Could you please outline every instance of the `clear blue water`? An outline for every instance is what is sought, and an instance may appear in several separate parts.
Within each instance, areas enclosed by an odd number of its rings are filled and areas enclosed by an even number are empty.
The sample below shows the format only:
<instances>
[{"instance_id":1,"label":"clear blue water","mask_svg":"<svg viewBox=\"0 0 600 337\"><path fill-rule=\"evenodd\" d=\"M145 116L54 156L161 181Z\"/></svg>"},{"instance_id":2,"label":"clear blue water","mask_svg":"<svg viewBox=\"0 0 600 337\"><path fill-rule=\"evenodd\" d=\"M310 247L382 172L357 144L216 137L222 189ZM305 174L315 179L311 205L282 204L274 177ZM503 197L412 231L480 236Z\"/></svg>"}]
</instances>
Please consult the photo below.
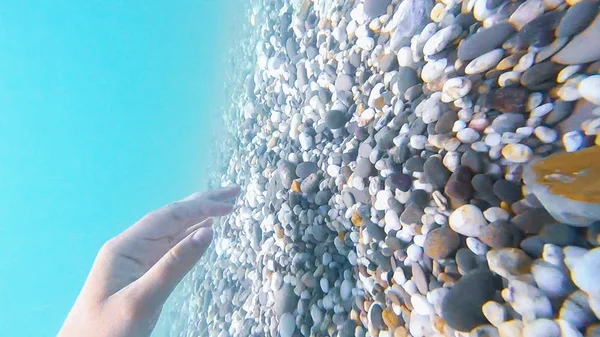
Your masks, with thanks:
<instances>
[{"instance_id":1,"label":"clear blue water","mask_svg":"<svg viewBox=\"0 0 600 337\"><path fill-rule=\"evenodd\" d=\"M221 113L226 103L224 84L231 73L231 64L226 56L240 34L237 17L243 14L243 1L141 1L15 1L3 4L0 12L0 214L0 336L55 336L83 283L98 249L103 242L123 230L147 212L203 188L216 162L213 157L219 152L217 140L225 136Z\"/></svg>"}]
</instances>

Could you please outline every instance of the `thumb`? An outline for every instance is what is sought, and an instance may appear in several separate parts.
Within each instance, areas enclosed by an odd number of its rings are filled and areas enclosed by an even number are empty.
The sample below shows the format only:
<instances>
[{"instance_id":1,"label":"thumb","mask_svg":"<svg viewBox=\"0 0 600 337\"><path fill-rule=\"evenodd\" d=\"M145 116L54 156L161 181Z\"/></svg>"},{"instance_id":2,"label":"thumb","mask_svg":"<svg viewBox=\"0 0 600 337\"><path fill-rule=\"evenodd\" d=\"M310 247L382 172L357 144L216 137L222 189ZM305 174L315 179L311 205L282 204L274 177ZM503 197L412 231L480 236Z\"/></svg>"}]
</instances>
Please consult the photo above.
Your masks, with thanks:
<instances>
[{"instance_id":1,"label":"thumb","mask_svg":"<svg viewBox=\"0 0 600 337\"><path fill-rule=\"evenodd\" d=\"M162 306L174 289L183 278L194 266L202 256L211 243L213 236L213 231L211 227L202 227L197 230L185 238L162 257L152 268L136 281L136 293L139 297L137 303L143 307L150 308Z\"/></svg>"}]
</instances>

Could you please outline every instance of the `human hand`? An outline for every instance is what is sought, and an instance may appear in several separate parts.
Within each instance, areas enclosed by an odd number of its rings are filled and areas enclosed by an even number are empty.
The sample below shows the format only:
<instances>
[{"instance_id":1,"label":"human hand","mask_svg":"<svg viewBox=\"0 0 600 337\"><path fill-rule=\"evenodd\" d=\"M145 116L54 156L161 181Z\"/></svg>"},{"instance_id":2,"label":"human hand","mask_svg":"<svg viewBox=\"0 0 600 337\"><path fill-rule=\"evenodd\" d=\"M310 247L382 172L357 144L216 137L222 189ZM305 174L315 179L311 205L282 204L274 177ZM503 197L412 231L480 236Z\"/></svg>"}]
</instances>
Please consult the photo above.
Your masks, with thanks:
<instances>
[{"instance_id":1,"label":"human hand","mask_svg":"<svg viewBox=\"0 0 600 337\"><path fill-rule=\"evenodd\" d=\"M105 243L98 254L86 282L57 337L146 337L150 335L155 326L164 303L177 285L201 257L212 241L213 232L211 227L214 217L228 215L234 208L232 200L240 194L240 187L234 186L204 193L197 193L150 213L122 233Z\"/></svg>"}]
</instances>

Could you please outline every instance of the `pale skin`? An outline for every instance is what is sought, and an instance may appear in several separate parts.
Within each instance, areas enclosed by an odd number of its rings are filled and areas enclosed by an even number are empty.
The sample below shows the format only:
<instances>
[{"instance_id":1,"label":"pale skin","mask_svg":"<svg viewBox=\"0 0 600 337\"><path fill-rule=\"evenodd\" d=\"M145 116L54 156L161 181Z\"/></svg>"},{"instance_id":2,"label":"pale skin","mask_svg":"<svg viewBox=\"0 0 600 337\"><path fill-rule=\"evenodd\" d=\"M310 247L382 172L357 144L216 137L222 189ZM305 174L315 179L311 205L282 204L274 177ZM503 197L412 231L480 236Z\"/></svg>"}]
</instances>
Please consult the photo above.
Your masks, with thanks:
<instances>
[{"instance_id":1,"label":"pale skin","mask_svg":"<svg viewBox=\"0 0 600 337\"><path fill-rule=\"evenodd\" d=\"M156 324L163 305L176 286L200 259L212 241L213 235L213 217L223 216L231 213L234 207L233 201L240 193L239 187L234 186L208 192L193 194L186 198L157 210L148 214L132 226L103 245L98 254L87 279L74 305L57 337L146 337L150 335Z\"/></svg>"}]
</instances>

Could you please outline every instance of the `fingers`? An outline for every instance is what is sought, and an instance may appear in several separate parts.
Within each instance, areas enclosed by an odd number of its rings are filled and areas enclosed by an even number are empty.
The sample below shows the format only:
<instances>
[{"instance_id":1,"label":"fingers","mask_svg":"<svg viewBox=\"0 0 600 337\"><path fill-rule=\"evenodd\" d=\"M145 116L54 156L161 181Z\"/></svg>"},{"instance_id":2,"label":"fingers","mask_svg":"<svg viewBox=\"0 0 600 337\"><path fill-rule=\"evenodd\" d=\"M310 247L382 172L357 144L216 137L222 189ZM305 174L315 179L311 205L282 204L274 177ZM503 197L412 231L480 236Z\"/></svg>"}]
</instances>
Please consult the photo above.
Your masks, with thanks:
<instances>
[{"instance_id":1,"label":"fingers","mask_svg":"<svg viewBox=\"0 0 600 337\"><path fill-rule=\"evenodd\" d=\"M163 304L177 285L183 278L194 266L204 253L211 243L213 236L213 231L211 227L201 227L196 231L189 235L179 243L166 254L146 273L132 284L135 288L134 299L141 307L154 308Z\"/></svg>"},{"instance_id":2,"label":"fingers","mask_svg":"<svg viewBox=\"0 0 600 337\"><path fill-rule=\"evenodd\" d=\"M217 217L226 215L232 212L234 205L230 200L238 196L241 189L237 186L232 186L205 193L195 193L186 198L162 208L149 214L142 219L130 229L128 235L156 238L165 236L171 234L183 233L188 228L211 217Z\"/></svg>"},{"instance_id":3,"label":"fingers","mask_svg":"<svg viewBox=\"0 0 600 337\"><path fill-rule=\"evenodd\" d=\"M188 228L185 233L184 236L185 237L203 227L209 227L213 225L214 223L214 219L212 218L208 218L200 223Z\"/></svg>"},{"instance_id":4,"label":"fingers","mask_svg":"<svg viewBox=\"0 0 600 337\"><path fill-rule=\"evenodd\" d=\"M225 187L217 190L205 192L203 196L209 199L216 201L225 202L229 200L237 197L240 193L240 187L236 185Z\"/></svg>"}]
</instances>

